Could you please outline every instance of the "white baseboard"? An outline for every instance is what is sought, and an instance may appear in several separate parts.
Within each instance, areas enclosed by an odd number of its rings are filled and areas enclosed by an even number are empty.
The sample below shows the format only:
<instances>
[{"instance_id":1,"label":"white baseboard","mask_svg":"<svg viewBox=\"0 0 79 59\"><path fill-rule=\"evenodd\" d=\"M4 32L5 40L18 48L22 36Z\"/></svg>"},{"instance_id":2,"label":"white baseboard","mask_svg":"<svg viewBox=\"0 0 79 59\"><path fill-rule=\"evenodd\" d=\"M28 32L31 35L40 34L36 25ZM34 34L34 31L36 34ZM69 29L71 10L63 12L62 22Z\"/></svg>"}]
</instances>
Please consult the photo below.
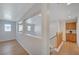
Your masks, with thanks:
<instances>
[{"instance_id":1,"label":"white baseboard","mask_svg":"<svg viewBox=\"0 0 79 59\"><path fill-rule=\"evenodd\" d=\"M16 40L16 39L4 40L5 39L2 40L1 38L0 42L11 41L12 40Z\"/></svg>"}]
</instances>

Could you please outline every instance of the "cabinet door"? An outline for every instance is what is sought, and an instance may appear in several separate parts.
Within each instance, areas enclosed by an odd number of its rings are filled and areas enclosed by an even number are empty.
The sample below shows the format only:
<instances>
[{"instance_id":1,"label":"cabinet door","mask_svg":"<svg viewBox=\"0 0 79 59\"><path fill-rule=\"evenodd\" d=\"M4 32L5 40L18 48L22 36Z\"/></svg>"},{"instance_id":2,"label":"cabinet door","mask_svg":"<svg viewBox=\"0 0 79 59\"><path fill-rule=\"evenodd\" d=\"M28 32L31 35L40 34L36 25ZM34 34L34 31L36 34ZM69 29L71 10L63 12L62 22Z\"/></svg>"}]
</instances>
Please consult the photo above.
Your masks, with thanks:
<instances>
[{"instance_id":1,"label":"cabinet door","mask_svg":"<svg viewBox=\"0 0 79 59\"><path fill-rule=\"evenodd\" d=\"M70 23L66 23L66 29L76 29L76 22L72 22Z\"/></svg>"},{"instance_id":2,"label":"cabinet door","mask_svg":"<svg viewBox=\"0 0 79 59\"><path fill-rule=\"evenodd\" d=\"M66 37L67 41L74 42L76 42L76 34L72 33L74 34L68 33L70 34L66 34Z\"/></svg>"},{"instance_id":3,"label":"cabinet door","mask_svg":"<svg viewBox=\"0 0 79 59\"><path fill-rule=\"evenodd\" d=\"M75 42L76 42L76 34L70 34L70 41Z\"/></svg>"}]
</instances>

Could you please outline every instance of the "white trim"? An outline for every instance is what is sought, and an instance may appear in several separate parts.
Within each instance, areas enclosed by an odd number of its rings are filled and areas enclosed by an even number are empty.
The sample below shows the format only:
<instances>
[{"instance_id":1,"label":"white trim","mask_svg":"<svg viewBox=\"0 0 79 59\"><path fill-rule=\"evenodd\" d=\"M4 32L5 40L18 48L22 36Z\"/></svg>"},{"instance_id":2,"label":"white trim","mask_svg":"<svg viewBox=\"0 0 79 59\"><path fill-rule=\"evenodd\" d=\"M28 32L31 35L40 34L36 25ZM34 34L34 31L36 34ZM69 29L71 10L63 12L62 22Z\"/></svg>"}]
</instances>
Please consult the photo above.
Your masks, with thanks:
<instances>
[{"instance_id":1,"label":"white trim","mask_svg":"<svg viewBox=\"0 0 79 59\"><path fill-rule=\"evenodd\" d=\"M9 40L5 39L7 40L1 39L0 42L10 41L15 40L17 39L11 39Z\"/></svg>"}]
</instances>

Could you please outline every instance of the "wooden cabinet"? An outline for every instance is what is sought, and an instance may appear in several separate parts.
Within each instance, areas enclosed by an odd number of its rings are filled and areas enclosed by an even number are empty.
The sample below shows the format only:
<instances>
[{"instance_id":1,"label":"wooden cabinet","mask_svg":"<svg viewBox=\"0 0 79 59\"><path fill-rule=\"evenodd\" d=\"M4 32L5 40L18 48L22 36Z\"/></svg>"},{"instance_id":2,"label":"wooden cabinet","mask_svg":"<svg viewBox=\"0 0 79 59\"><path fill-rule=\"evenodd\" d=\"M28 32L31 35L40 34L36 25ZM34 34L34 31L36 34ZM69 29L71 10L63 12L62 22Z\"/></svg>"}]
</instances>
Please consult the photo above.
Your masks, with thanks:
<instances>
[{"instance_id":1,"label":"wooden cabinet","mask_svg":"<svg viewBox=\"0 0 79 59\"><path fill-rule=\"evenodd\" d=\"M76 29L76 22L72 22L70 23L66 23L66 28L67 30L72 29Z\"/></svg>"},{"instance_id":2,"label":"wooden cabinet","mask_svg":"<svg viewBox=\"0 0 79 59\"><path fill-rule=\"evenodd\" d=\"M69 22L71 23L66 23L66 40L70 42L76 42L76 22Z\"/></svg>"},{"instance_id":3,"label":"wooden cabinet","mask_svg":"<svg viewBox=\"0 0 79 59\"><path fill-rule=\"evenodd\" d=\"M74 42L76 42L76 34L74 33L67 33L66 36L67 41Z\"/></svg>"}]
</instances>

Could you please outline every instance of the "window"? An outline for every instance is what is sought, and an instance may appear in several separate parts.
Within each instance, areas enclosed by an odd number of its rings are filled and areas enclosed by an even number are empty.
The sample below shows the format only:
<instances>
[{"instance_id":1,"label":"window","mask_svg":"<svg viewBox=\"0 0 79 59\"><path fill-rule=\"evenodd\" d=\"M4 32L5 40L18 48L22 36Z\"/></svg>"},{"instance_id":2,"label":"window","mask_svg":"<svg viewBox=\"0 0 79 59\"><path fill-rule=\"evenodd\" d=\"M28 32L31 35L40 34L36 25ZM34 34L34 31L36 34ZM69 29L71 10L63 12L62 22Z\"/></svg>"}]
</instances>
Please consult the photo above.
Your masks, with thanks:
<instances>
[{"instance_id":1,"label":"window","mask_svg":"<svg viewBox=\"0 0 79 59\"><path fill-rule=\"evenodd\" d=\"M4 27L4 31L11 31L11 24L5 24Z\"/></svg>"},{"instance_id":2,"label":"window","mask_svg":"<svg viewBox=\"0 0 79 59\"><path fill-rule=\"evenodd\" d=\"M23 31L23 25L21 24L19 24L19 32Z\"/></svg>"},{"instance_id":3,"label":"window","mask_svg":"<svg viewBox=\"0 0 79 59\"><path fill-rule=\"evenodd\" d=\"M31 31L31 26L27 26L27 30L30 31Z\"/></svg>"},{"instance_id":4,"label":"window","mask_svg":"<svg viewBox=\"0 0 79 59\"><path fill-rule=\"evenodd\" d=\"M23 21L19 21L18 24L18 31L21 32L23 31Z\"/></svg>"}]
</instances>

